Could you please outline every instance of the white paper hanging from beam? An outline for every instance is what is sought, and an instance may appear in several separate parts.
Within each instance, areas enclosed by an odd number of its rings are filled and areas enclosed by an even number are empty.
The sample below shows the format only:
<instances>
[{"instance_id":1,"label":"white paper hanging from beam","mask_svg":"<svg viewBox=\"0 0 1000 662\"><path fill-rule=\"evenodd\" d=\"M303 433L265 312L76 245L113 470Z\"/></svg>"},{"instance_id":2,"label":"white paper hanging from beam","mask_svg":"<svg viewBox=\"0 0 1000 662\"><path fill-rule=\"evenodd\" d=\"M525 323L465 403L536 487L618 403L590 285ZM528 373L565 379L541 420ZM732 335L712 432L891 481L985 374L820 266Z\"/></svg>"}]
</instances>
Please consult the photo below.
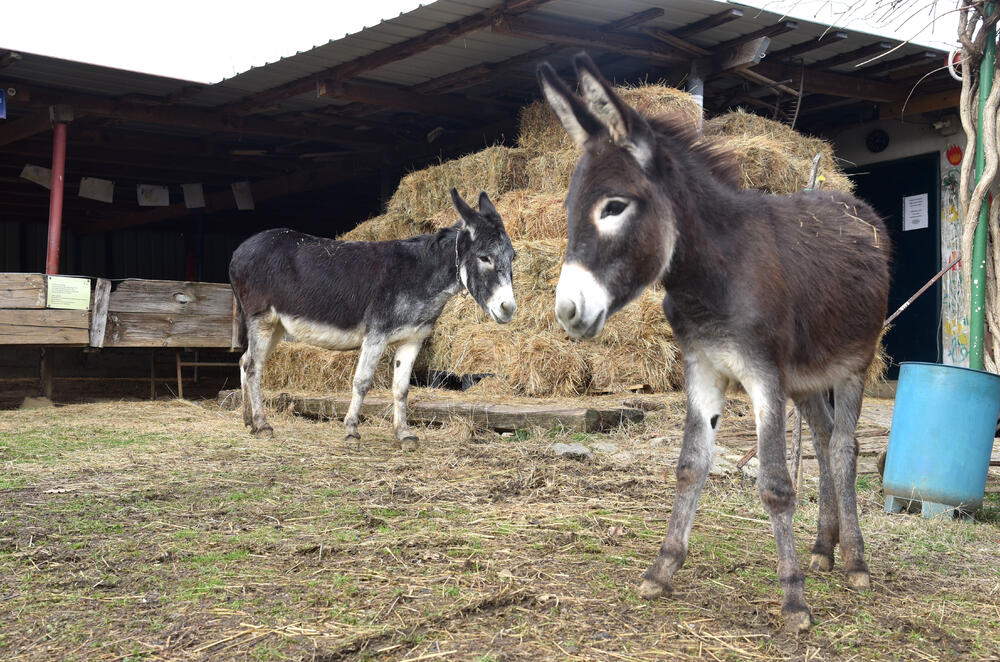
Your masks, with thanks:
<instances>
[{"instance_id":1,"label":"white paper hanging from beam","mask_svg":"<svg viewBox=\"0 0 1000 662\"><path fill-rule=\"evenodd\" d=\"M159 185L139 184L137 187L137 196L139 206L169 206L169 192L167 186Z\"/></svg>"},{"instance_id":2,"label":"white paper hanging from beam","mask_svg":"<svg viewBox=\"0 0 1000 662\"><path fill-rule=\"evenodd\" d=\"M50 169L40 166L26 164L21 172L20 177L26 179L42 186L47 189L51 189L51 180L52 174Z\"/></svg>"},{"instance_id":3,"label":"white paper hanging from beam","mask_svg":"<svg viewBox=\"0 0 1000 662\"><path fill-rule=\"evenodd\" d=\"M238 210L254 210L255 208L250 183L249 181L232 182L232 189Z\"/></svg>"},{"instance_id":4,"label":"white paper hanging from beam","mask_svg":"<svg viewBox=\"0 0 1000 662\"><path fill-rule=\"evenodd\" d=\"M114 187L114 181L90 177L83 177L80 182L79 189L79 196L81 197L109 203L113 203Z\"/></svg>"},{"instance_id":5,"label":"white paper hanging from beam","mask_svg":"<svg viewBox=\"0 0 1000 662\"><path fill-rule=\"evenodd\" d=\"M202 208L206 207L203 186L199 183L191 183L189 184L182 184L183 193L185 204L188 209Z\"/></svg>"}]
</instances>

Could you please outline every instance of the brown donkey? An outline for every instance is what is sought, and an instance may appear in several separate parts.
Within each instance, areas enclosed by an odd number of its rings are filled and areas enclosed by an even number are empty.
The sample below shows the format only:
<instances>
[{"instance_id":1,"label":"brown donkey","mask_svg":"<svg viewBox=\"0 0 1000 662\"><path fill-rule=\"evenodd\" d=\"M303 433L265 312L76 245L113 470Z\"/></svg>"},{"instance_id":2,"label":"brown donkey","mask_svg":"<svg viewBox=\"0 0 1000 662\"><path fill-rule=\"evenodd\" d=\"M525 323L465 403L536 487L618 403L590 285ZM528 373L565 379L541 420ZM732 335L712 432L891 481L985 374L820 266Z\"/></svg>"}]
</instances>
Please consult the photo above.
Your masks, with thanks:
<instances>
[{"instance_id":1,"label":"brown donkey","mask_svg":"<svg viewBox=\"0 0 1000 662\"><path fill-rule=\"evenodd\" d=\"M665 541L638 589L643 597L654 598L670 593L672 577L684 562L696 506L711 464L715 433L728 384L738 381L751 397L755 415L760 463L758 486L776 540L785 627L794 631L808 629L812 619L803 595L804 577L795 550L792 519L797 497L786 466L785 407L790 396L810 425L820 470L820 515L810 568L830 571L838 541L849 587L863 591L871 586L857 514L855 488L857 445L854 437L867 369L874 354L887 306L889 245L884 225L870 207L847 193L809 192L779 196L741 189L733 158L703 142L691 122L677 118L644 118L620 99L584 53L574 58L582 97L571 92L546 62L539 67L539 79L546 99L582 153L567 193L568 247L556 293L555 314L571 337L590 338L600 332L607 318L656 281L665 285L664 311L683 352L688 413L677 471L676 497ZM825 394L833 389L835 405L832 413Z\"/></svg>"}]
</instances>

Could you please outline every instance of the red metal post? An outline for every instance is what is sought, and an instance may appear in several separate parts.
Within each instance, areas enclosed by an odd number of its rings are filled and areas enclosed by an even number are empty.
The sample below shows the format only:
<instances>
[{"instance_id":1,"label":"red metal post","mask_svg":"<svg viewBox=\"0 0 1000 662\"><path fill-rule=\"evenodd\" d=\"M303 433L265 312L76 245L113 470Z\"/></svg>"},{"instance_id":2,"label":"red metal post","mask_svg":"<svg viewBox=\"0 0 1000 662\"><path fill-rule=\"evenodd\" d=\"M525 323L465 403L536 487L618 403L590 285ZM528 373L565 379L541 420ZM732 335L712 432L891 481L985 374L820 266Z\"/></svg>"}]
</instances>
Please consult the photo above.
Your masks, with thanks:
<instances>
[{"instance_id":1,"label":"red metal post","mask_svg":"<svg viewBox=\"0 0 1000 662\"><path fill-rule=\"evenodd\" d=\"M57 274L59 270L59 258L60 254L65 170L65 153L66 147L67 125L60 122L53 125L53 150L48 233L46 264L46 274Z\"/></svg>"}]
</instances>

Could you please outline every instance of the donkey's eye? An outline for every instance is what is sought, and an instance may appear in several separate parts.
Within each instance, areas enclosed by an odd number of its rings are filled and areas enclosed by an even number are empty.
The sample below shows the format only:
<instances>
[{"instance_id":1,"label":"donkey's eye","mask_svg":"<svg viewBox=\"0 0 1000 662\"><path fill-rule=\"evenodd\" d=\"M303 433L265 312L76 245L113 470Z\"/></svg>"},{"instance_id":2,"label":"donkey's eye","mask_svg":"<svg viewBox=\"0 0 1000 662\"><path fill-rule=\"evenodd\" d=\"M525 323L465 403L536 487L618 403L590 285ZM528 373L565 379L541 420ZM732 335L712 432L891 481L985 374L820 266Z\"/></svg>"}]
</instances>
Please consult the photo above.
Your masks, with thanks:
<instances>
[{"instance_id":1,"label":"donkey's eye","mask_svg":"<svg viewBox=\"0 0 1000 662\"><path fill-rule=\"evenodd\" d=\"M626 201L618 199L612 199L605 204L601 212L600 217L603 218L610 216L616 216L621 214L627 208L629 203Z\"/></svg>"},{"instance_id":2,"label":"donkey's eye","mask_svg":"<svg viewBox=\"0 0 1000 662\"><path fill-rule=\"evenodd\" d=\"M488 266L492 266L493 262L492 258L486 255L479 255L478 258L483 265Z\"/></svg>"}]
</instances>

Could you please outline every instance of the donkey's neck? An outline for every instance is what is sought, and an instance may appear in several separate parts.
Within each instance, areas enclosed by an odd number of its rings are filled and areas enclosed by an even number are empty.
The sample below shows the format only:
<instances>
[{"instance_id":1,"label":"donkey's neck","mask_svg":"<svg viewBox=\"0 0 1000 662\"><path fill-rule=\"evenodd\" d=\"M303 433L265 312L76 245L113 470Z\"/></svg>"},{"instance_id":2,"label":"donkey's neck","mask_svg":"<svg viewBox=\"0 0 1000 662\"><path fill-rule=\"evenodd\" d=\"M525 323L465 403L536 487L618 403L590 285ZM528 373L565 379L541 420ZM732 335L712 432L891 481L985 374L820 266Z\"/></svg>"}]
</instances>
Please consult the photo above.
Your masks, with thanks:
<instances>
[{"instance_id":1,"label":"donkey's neck","mask_svg":"<svg viewBox=\"0 0 1000 662\"><path fill-rule=\"evenodd\" d=\"M746 197L754 197L754 193L736 189L710 176L691 180L681 196L674 193L674 213L678 230L673 256L663 279L664 286L675 298L699 300L710 306L715 298L724 296L727 287L729 268L735 251L740 251L746 223Z\"/></svg>"},{"instance_id":2,"label":"donkey's neck","mask_svg":"<svg viewBox=\"0 0 1000 662\"><path fill-rule=\"evenodd\" d=\"M454 226L440 230L434 234L421 236L426 242L424 253L426 260L427 273L423 274L429 289L447 296L449 298L463 289L459 274L457 256L457 245L458 231Z\"/></svg>"}]
</instances>

